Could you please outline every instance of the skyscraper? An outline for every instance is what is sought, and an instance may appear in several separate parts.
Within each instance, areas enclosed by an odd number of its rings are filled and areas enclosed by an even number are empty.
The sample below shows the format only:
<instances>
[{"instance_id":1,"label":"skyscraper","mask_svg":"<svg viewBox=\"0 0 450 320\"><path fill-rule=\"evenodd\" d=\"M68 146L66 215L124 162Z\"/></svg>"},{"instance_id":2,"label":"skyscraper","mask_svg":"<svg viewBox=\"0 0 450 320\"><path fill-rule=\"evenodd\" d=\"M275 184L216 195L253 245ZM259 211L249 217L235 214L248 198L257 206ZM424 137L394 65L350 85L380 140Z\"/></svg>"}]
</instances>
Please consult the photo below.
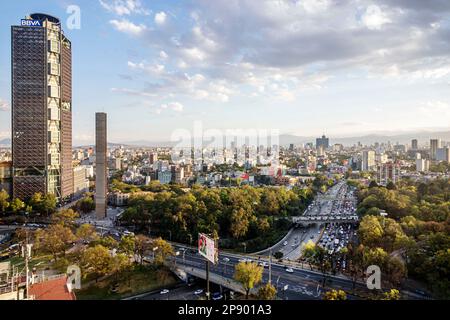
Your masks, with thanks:
<instances>
[{"instance_id":1,"label":"skyscraper","mask_svg":"<svg viewBox=\"0 0 450 320\"><path fill-rule=\"evenodd\" d=\"M362 166L362 171L369 171L374 169L375 165L375 153L373 150L369 150L367 151L363 151L362 156L362 163L361 168Z\"/></svg>"},{"instance_id":2,"label":"skyscraper","mask_svg":"<svg viewBox=\"0 0 450 320\"><path fill-rule=\"evenodd\" d=\"M411 149L414 150L418 150L418 141L417 139L413 139L411 142Z\"/></svg>"},{"instance_id":3,"label":"skyscraper","mask_svg":"<svg viewBox=\"0 0 450 320\"><path fill-rule=\"evenodd\" d=\"M18 198L25 199L37 192L44 194L55 194L59 201L73 194L73 176L71 151L72 147L72 82L71 43L62 30L60 20L50 15L37 13L29 16L22 20L20 26L11 26L12 50L12 140L13 168L13 196Z\"/></svg>"},{"instance_id":4,"label":"skyscraper","mask_svg":"<svg viewBox=\"0 0 450 320\"><path fill-rule=\"evenodd\" d=\"M98 219L106 218L106 213L107 208L106 204L107 198L107 113L96 113L96 184L95 182L96 188L95 198L96 210L96 215Z\"/></svg>"},{"instance_id":5,"label":"skyscraper","mask_svg":"<svg viewBox=\"0 0 450 320\"><path fill-rule=\"evenodd\" d=\"M321 138L317 138L316 141L316 149L319 149L321 145L322 146L325 150L329 148L329 138L327 138L324 134Z\"/></svg>"},{"instance_id":6,"label":"skyscraper","mask_svg":"<svg viewBox=\"0 0 450 320\"><path fill-rule=\"evenodd\" d=\"M432 160L436 160L437 153L437 149L440 148L440 139L430 139L430 159Z\"/></svg>"}]
</instances>

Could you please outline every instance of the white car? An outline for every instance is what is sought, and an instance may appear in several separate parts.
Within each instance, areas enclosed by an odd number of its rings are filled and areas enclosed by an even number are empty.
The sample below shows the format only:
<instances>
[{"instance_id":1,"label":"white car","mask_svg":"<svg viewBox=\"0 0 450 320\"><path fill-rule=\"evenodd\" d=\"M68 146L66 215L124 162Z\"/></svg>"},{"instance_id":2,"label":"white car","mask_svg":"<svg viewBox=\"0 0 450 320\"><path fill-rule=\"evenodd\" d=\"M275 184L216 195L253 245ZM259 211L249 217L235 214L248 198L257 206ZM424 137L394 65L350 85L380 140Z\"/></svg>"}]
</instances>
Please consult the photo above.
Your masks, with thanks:
<instances>
[{"instance_id":1,"label":"white car","mask_svg":"<svg viewBox=\"0 0 450 320\"><path fill-rule=\"evenodd\" d=\"M169 292L169 290L167 289L165 289L161 291L160 294L163 295L170 293Z\"/></svg>"},{"instance_id":2,"label":"white car","mask_svg":"<svg viewBox=\"0 0 450 320\"><path fill-rule=\"evenodd\" d=\"M286 270L285 271L289 273L293 273L295 271L291 268L286 268Z\"/></svg>"},{"instance_id":3,"label":"white car","mask_svg":"<svg viewBox=\"0 0 450 320\"><path fill-rule=\"evenodd\" d=\"M230 260L230 259L226 257L224 258L223 259L224 262L229 262Z\"/></svg>"},{"instance_id":4,"label":"white car","mask_svg":"<svg viewBox=\"0 0 450 320\"><path fill-rule=\"evenodd\" d=\"M288 245L288 242L286 241L284 241L283 245L286 246Z\"/></svg>"},{"instance_id":5,"label":"white car","mask_svg":"<svg viewBox=\"0 0 450 320\"><path fill-rule=\"evenodd\" d=\"M203 293L203 289L198 289L200 290L197 290L193 293L196 295L201 295Z\"/></svg>"}]
</instances>

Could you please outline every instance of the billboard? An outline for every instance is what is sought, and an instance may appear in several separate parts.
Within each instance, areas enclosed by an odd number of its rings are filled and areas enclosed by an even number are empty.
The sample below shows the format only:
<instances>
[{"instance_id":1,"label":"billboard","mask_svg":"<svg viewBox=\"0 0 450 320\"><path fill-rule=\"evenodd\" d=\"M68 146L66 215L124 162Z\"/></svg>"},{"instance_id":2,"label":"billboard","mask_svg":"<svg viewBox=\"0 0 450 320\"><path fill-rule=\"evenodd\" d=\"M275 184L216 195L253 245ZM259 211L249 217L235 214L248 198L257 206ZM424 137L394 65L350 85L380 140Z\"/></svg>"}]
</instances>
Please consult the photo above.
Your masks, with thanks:
<instances>
[{"instance_id":1,"label":"billboard","mask_svg":"<svg viewBox=\"0 0 450 320\"><path fill-rule=\"evenodd\" d=\"M200 233L199 236L198 245L198 249L201 256L202 256L214 264L217 263L218 258L217 251L218 253L216 242L214 239L204 234Z\"/></svg>"}]
</instances>

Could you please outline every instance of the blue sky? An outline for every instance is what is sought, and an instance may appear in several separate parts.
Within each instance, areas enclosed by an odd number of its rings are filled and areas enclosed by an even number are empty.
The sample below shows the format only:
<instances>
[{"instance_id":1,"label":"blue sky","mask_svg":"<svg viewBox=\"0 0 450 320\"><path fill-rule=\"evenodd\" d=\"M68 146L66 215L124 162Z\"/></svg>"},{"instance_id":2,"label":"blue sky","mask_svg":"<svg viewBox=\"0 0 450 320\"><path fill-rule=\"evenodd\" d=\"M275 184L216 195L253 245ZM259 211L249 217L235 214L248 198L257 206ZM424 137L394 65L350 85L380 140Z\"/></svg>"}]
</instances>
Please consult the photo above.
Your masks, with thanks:
<instances>
[{"instance_id":1,"label":"blue sky","mask_svg":"<svg viewBox=\"0 0 450 320\"><path fill-rule=\"evenodd\" d=\"M22 0L2 2L0 62L0 140L10 135L10 26L18 24L25 15L34 12L44 12L60 17L66 33L73 43L73 126L74 144L93 142L94 111L107 111L109 118L109 141L119 142L141 140L166 141L177 128L192 129L194 121L202 121L204 127L221 129L254 128L278 129L283 133L311 136L327 133L332 136L352 136L366 133L448 129L450 112L450 3L444 0L436 0L424 5L424 1L384 0L377 1L361 0L299 0L213 0L181 1L93 0L49 1ZM78 5L81 10L81 29L69 30L66 25L68 5Z\"/></svg>"}]
</instances>

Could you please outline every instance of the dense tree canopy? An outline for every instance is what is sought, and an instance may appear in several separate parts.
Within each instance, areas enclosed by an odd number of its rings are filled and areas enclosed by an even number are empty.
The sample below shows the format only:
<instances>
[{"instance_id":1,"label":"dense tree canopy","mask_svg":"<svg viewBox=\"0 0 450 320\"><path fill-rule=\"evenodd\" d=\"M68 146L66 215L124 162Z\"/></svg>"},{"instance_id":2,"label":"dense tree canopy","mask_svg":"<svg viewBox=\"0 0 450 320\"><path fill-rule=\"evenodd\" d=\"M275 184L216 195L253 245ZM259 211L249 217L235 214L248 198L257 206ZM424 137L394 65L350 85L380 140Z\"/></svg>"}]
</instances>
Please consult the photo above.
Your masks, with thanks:
<instances>
[{"instance_id":1,"label":"dense tree canopy","mask_svg":"<svg viewBox=\"0 0 450 320\"><path fill-rule=\"evenodd\" d=\"M366 188L359 186L359 201L358 212L364 215L360 223L358 234L361 242L363 258L367 263L382 264L384 272L393 285L399 284L406 275L425 281L438 297L450 298L450 179L437 179L426 182L415 182L406 179L395 185L390 185L389 188L379 187ZM386 211L388 217L380 217L380 209Z\"/></svg>"},{"instance_id":2,"label":"dense tree canopy","mask_svg":"<svg viewBox=\"0 0 450 320\"><path fill-rule=\"evenodd\" d=\"M310 188L303 189L297 188L291 189L270 187L258 188L248 186L244 186L240 188L226 188L214 189L195 186L190 191L184 191L175 185L162 188L152 192L131 196L128 207L123 214L121 219L122 223L136 226L139 230L167 238L171 236L172 240L192 244L192 240L197 238L198 233L210 233L218 235L223 241L222 246L234 246L238 241L259 240L263 236L280 236L273 231L280 230L286 230L289 226L289 222L285 218L294 215L299 215L312 200L314 193ZM258 246L250 241L249 248Z\"/></svg>"}]
</instances>

